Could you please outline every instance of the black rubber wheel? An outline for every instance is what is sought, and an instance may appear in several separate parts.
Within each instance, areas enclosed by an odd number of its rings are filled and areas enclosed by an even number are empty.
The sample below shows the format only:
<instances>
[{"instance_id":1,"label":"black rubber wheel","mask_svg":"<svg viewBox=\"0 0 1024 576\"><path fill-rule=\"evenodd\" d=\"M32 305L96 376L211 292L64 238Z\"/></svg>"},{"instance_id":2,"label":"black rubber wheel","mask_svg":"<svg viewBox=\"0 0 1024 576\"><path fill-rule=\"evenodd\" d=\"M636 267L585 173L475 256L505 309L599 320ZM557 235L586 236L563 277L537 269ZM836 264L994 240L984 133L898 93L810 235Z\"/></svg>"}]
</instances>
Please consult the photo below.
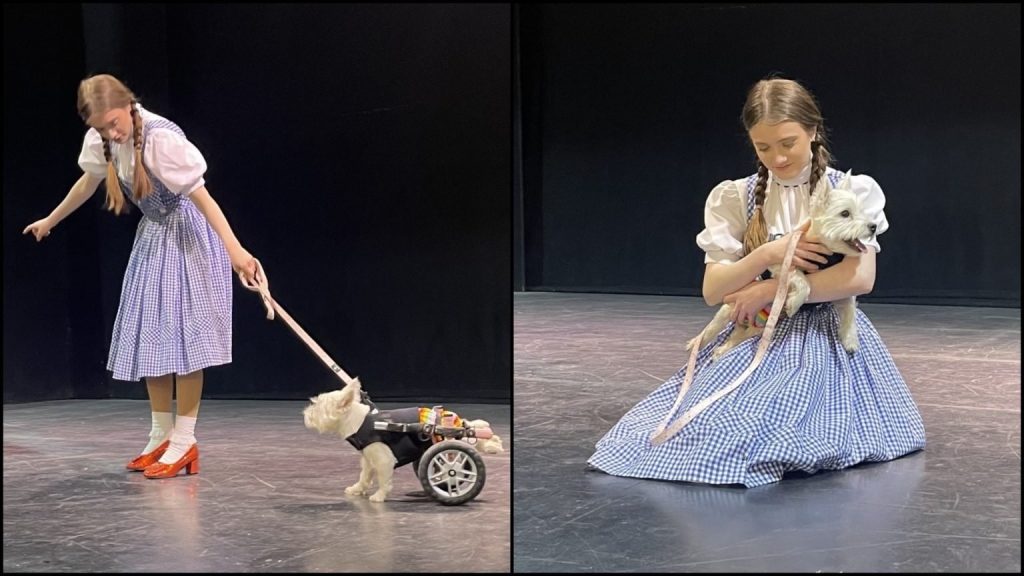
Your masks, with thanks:
<instances>
[{"instance_id":1,"label":"black rubber wheel","mask_svg":"<svg viewBox=\"0 0 1024 576\"><path fill-rule=\"evenodd\" d=\"M465 443L453 440L446 440L431 446L420 459L417 471L421 484L428 495L444 505L459 505L474 499L483 488L486 478L486 471L484 461L476 449Z\"/></svg>"}]
</instances>

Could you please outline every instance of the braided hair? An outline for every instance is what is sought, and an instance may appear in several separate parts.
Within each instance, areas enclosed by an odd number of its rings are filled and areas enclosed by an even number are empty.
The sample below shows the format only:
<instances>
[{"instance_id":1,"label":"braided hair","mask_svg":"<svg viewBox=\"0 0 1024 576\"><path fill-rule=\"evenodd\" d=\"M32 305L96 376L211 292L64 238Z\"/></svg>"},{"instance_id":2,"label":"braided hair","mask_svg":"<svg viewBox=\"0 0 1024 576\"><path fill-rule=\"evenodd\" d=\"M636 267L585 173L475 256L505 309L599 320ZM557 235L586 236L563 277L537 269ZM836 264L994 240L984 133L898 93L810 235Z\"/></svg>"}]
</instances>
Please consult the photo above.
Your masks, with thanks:
<instances>
[{"instance_id":1,"label":"braided hair","mask_svg":"<svg viewBox=\"0 0 1024 576\"><path fill-rule=\"evenodd\" d=\"M788 121L798 122L808 132L815 131L815 136L811 143L812 159L809 185L812 193L820 179L824 177L832 158L827 146L825 127L818 105L808 90L795 81L779 78L769 78L756 83L749 92L741 117L744 127L748 131L761 121L772 125ZM769 170L758 158L757 163L757 178L754 189L755 208L743 237L744 254L748 254L768 240L768 233L763 207L768 185Z\"/></svg>"},{"instance_id":2,"label":"braided hair","mask_svg":"<svg viewBox=\"0 0 1024 576\"><path fill-rule=\"evenodd\" d=\"M142 119L137 107L138 101L133 93L119 80L111 75L101 74L86 78L80 83L78 91L78 113L86 121L97 113L102 114L114 108L129 106L133 125L135 168L132 186L133 197L138 200L147 196L152 192L152 186L142 160ZM117 214L127 211L117 171L114 164L109 139L103 137L103 152L107 165L106 188L106 208Z\"/></svg>"}]
</instances>

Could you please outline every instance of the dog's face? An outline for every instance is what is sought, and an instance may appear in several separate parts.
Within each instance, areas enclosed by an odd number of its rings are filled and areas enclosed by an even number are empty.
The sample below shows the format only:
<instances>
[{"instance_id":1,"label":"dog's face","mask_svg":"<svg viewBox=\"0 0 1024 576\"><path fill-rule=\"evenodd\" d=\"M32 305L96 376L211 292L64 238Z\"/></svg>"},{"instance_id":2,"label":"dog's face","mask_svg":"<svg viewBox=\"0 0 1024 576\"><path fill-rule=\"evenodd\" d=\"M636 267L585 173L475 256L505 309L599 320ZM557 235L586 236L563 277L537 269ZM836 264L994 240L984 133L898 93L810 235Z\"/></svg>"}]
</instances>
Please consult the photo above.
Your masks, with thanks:
<instances>
[{"instance_id":1,"label":"dog's face","mask_svg":"<svg viewBox=\"0 0 1024 576\"><path fill-rule=\"evenodd\" d=\"M306 407L303 412L305 427L316 430L322 433L339 431L345 423L346 416L352 412L352 407L360 401L361 386L357 378L341 389L323 393L310 399L311 404Z\"/></svg>"},{"instance_id":2,"label":"dog's face","mask_svg":"<svg viewBox=\"0 0 1024 576\"><path fill-rule=\"evenodd\" d=\"M864 213L860 200L850 188L850 176L848 172L841 183L835 188L828 186L826 177L821 179L827 183L820 187L812 198L811 215L811 230L821 242L834 252L855 256L867 251L866 242L874 237L876 226Z\"/></svg>"}]
</instances>

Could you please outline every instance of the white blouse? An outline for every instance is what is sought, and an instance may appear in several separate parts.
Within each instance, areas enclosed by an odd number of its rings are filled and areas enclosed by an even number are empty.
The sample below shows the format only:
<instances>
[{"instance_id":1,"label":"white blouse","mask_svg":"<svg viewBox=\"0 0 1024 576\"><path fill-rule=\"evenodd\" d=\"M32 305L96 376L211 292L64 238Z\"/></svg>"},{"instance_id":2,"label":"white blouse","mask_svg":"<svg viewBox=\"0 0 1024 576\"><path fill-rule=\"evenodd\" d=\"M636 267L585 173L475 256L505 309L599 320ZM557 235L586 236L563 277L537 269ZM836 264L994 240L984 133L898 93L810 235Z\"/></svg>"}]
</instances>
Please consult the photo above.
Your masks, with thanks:
<instances>
[{"instance_id":1,"label":"white blouse","mask_svg":"<svg viewBox=\"0 0 1024 576\"><path fill-rule=\"evenodd\" d=\"M736 180L726 180L717 185L708 196L704 209L705 227L696 237L698 246L705 251L705 262L732 263L743 257L742 239L747 226L747 201L746 186L747 178ZM779 180L772 175L770 188L766 193L763 210L770 240L789 233L806 219L809 213L809 178L811 167L809 163L802 173L790 180ZM885 197L878 183L867 174L851 175L851 188L860 199L865 212L876 225L875 238L865 243L877 252L881 250L876 238L889 228L884 212Z\"/></svg>"},{"instance_id":2,"label":"white blouse","mask_svg":"<svg viewBox=\"0 0 1024 576\"><path fill-rule=\"evenodd\" d=\"M167 127L152 127L146 131L146 142L143 148L143 162L160 181L173 193L186 196L205 185L204 174L207 168L206 161L198 149L184 137ZM78 163L82 170L102 177L107 175L107 165L103 152L102 138L96 128L90 128L85 135ZM123 145L110 140L110 149L120 177L128 182L132 181L135 167L134 144L134 134ZM143 123L166 119L137 105Z\"/></svg>"}]
</instances>

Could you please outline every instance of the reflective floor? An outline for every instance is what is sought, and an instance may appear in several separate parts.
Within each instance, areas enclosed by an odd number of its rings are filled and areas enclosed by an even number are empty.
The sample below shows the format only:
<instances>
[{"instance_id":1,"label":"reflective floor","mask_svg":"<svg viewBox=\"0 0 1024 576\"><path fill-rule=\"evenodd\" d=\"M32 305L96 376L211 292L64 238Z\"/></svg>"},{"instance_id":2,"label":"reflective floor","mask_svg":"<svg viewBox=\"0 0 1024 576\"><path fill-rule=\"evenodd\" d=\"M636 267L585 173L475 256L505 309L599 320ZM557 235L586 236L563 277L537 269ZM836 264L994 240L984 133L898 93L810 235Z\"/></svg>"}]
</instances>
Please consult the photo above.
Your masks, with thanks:
<instances>
[{"instance_id":1,"label":"reflective floor","mask_svg":"<svg viewBox=\"0 0 1024 576\"><path fill-rule=\"evenodd\" d=\"M508 405L460 404L445 405L466 418L488 420L504 442L505 454L483 454L487 479L478 497L461 506L443 506L421 495L422 488L410 464L396 470L391 500L379 504L343 494L343 488L358 481L359 453L347 442L305 429L302 416L305 401L203 400L197 430L201 465L200 474L153 481L122 467L144 447L151 423L148 402L136 400L68 400L3 406L3 571L102 572L510 572L510 409ZM381 409L404 406L380 402Z\"/></svg>"}]
</instances>

